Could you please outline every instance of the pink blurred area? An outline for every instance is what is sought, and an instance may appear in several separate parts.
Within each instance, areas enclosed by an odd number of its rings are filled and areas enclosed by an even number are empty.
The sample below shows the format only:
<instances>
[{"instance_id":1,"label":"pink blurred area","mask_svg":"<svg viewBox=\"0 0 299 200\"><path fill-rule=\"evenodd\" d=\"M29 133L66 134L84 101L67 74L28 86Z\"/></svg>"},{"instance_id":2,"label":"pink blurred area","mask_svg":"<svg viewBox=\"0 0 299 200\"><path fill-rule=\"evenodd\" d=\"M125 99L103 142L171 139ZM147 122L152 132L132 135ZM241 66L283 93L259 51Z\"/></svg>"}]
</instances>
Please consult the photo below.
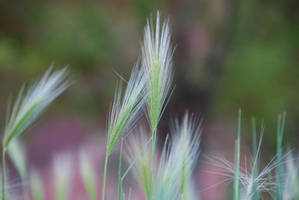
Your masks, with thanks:
<instances>
[{"instance_id":1,"label":"pink blurred area","mask_svg":"<svg viewBox=\"0 0 299 200\"><path fill-rule=\"evenodd\" d=\"M100 198L102 185L102 176L105 152L105 130L104 126L89 121L79 120L74 117L65 116L61 117L48 117L42 120L28 132L35 137L30 137L27 142L28 148L27 154L29 171L34 168L42 176L42 187L44 188L45 200L51 200L55 199L54 195L53 170L53 159L61 154L65 154L70 157L72 161L71 178L69 188L69 199L76 200L87 200L89 199L79 172L79 157L80 151L84 150L90 159L96 174L97 190L97 197ZM194 171L194 176L195 189L200 198L206 200L215 200L222 199L221 197L229 195L228 186L228 181L223 180L227 178L220 175L219 168L212 163L206 161L206 156L213 155L221 153L227 156L229 160L233 160L233 152L231 146L233 145L234 137L233 135L234 129L233 125L226 127L228 123L220 123L216 121L212 124L206 125L201 140L201 145L208 150L201 153ZM112 154L109 164L108 170L107 189L107 199L117 199L117 181L119 152L116 149ZM130 173L125 181L124 188L125 195L131 194L132 199L141 200L145 199L133 177ZM123 168L128 167L125 159Z\"/></svg>"}]
</instances>

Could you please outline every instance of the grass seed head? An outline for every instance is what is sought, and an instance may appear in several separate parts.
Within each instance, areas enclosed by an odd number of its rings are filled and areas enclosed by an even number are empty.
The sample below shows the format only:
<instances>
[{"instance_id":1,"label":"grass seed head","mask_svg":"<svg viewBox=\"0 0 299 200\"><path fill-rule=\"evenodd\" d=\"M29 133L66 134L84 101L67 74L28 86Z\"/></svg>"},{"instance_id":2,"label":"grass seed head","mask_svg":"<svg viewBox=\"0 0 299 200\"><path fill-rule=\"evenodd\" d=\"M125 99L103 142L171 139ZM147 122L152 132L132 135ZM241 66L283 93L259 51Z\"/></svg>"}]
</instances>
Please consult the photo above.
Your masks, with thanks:
<instances>
[{"instance_id":1,"label":"grass seed head","mask_svg":"<svg viewBox=\"0 0 299 200\"><path fill-rule=\"evenodd\" d=\"M120 134L124 131L129 128L132 122L135 118L138 112L144 103L143 98L143 91L145 84L145 79L143 71L136 65L133 69L125 91L123 92L121 84L119 84L118 88L115 93L114 101L112 106L109 118L108 127L107 150L107 154L109 155L114 147L119 138Z\"/></svg>"},{"instance_id":2,"label":"grass seed head","mask_svg":"<svg viewBox=\"0 0 299 200\"><path fill-rule=\"evenodd\" d=\"M44 75L41 79L33 84L26 90L24 86L22 87L11 111L8 116L7 121L4 132L3 148L6 148L13 139L22 133L37 119L53 100L63 92L69 86L69 82L65 81L68 74L68 70L66 68L52 72L51 67Z\"/></svg>"},{"instance_id":3,"label":"grass seed head","mask_svg":"<svg viewBox=\"0 0 299 200\"><path fill-rule=\"evenodd\" d=\"M200 125L196 119L186 114L185 115L182 122L180 124L177 120L173 130L173 140L170 145L169 149L166 150L166 145L164 148L165 150L161 157L159 166L156 177L154 179L153 190L152 195L154 199L178 199L182 198L187 199L195 199L195 193L192 189L187 187L191 184L191 174L196 160L198 155L199 141L199 137Z\"/></svg>"},{"instance_id":4,"label":"grass seed head","mask_svg":"<svg viewBox=\"0 0 299 200\"><path fill-rule=\"evenodd\" d=\"M172 61L173 49L171 46L171 35L168 21L163 22L161 27L159 13L157 13L155 24L149 20L146 26L144 32L144 37L142 49L142 65L144 69L147 79L147 106L149 119L151 127L153 132L155 131L161 116L169 94L173 77Z\"/></svg>"}]
</instances>

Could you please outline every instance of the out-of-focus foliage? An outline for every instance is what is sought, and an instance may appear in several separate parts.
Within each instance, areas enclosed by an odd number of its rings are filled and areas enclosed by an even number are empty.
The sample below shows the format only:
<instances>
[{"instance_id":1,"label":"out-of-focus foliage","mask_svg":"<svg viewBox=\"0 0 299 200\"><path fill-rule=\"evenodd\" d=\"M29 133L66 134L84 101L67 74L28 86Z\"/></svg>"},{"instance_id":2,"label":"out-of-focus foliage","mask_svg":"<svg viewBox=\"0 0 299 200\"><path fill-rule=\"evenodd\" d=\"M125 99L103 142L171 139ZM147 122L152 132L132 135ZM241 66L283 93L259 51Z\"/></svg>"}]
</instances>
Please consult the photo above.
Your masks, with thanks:
<instances>
[{"instance_id":1,"label":"out-of-focus foliage","mask_svg":"<svg viewBox=\"0 0 299 200\"><path fill-rule=\"evenodd\" d=\"M50 63L54 62L58 64L68 64L74 67L94 68L99 63L104 63L108 59L114 44L113 40L110 36L109 32L111 25L109 28L109 16L103 7L100 5L77 3L70 5L65 2L57 5L56 3L41 4L36 2L35 4L24 5L23 15L19 14L20 19L13 25L18 27L20 22L26 24L23 30L18 30L24 32L20 37L16 37L11 33L4 33L5 29L1 35L1 68L12 68L21 69L24 71L40 69L43 65L45 69Z\"/></svg>"},{"instance_id":2,"label":"out-of-focus foliage","mask_svg":"<svg viewBox=\"0 0 299 200\"><path fill-rule=\"evenodd\" d=\"M299 109L295 102L299 97L298 89L299 85L298 74L299 76L298 64L299 28L295 25L298 18L298 14L292 13L293 6L291 1L262 2L258 1L243 1L240 2L236 27L232 49L228 57L226 65L226 72L222 79L222 85L219 89L220 93L219 100L221 100L221 107L227 110L231 109L237 105L241 107L251 114L262 116L268 118L283 110L291 110L298 113Z\"/></svg>"}]
</instances>

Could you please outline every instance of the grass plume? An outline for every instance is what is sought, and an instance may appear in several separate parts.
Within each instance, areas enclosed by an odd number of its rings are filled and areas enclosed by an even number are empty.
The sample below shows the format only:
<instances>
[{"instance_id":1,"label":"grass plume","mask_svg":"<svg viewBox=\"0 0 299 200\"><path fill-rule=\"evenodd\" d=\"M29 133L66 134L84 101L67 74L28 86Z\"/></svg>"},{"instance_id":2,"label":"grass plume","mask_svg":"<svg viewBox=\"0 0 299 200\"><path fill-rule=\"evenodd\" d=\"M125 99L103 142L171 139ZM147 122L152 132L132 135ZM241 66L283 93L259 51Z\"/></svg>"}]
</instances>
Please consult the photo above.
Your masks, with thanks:
<instances>
[{"instance_id":1,"label":"grass plume","mask_svg":"<svg viewBox=\"0 0 299 200\"><path fill-rule=\"evenodd\" d=\"M290 200L290 199L294 200L298 200L299 198L299 189L298 191L299 185L299 178L298 174L299 174L298 160L296 158L295 159L291 153L289 153L287 159L285 166L286 172L283 179L282 196L282 200Z\"/></svg>"},{"instance_id":2,"label":"grass plume","mask_svg":"<svg viewBox=\"0 0 299 200\"><path fill-rule=\"evenodd\" d=\"M153 200L182 199L194 199L193 192L191 188L187 188L188 184L191 183L191 175L194 164L196 159L198 155L199 147L199 133L200 127L198 121L191 117L186 113L180 125L177 121L173 130L172 130L174 135L173 139L168 150L165 143L164 151L162 154L156 177L154 178L153 189L151 197Z\"/></svg>"},{"instance_id":3,"label":"grass plume","mask_svg":"<svg viewBox=\"0 0 299 200\"><path fill-rule=\"evenodd\" d=\"M144 69L147 79L146 85L147 91L147 107L150 124L153 133L155 132L162 113L169 94L173 77L172 61L173 49L170 42L171 38L170 30L168 21L164 21L161 26L159 11L156 16L156 19L155 23L148 21L144 31L144 37L142 51L142 65Z\"/></svg>"},{"instance_id":4,"label":"grass plume","mask_svg":"<svg viewBox=\"0 0 299 200\"><path fill-rule=\"evenodd\" d=\"M137 65L133 69L125 91L122 90L121 83L116 91L113 104L111 110L109 118L108 127L108 131L106 147L106 153L104 167L103 183L102 192L102 200L106 199L105 198L106 177L107 173L107 168L109 156L111 152L119 138L120 134L127 129L135 118L138 112L141 108L143 104L143 91L145 84L145 78L144 73Z\"/></svg>"},{"instance_id":5,"label":"grass plume","mask_svg":"<svg viewBox=\"0 0 299 200\"><path fill-rule=\"evenodd\" d=\"M39 81L37 81L27 88L24 85L21 89L17 97L11 110L8 114L7 120L4 131L4 136L2 146L2 200L5 200L6 196L5 189L6 178L5 165L5 153L11 142L24 132L43 112L55 98L61 94L69 85L69 82L65 81L68 74L68 70L66 68L52 72L52 68L50 68L43 76ZM21 161L18 157L18 162ZM20 170L22 169L17 166Z\"/></svg>"}]
</instances>

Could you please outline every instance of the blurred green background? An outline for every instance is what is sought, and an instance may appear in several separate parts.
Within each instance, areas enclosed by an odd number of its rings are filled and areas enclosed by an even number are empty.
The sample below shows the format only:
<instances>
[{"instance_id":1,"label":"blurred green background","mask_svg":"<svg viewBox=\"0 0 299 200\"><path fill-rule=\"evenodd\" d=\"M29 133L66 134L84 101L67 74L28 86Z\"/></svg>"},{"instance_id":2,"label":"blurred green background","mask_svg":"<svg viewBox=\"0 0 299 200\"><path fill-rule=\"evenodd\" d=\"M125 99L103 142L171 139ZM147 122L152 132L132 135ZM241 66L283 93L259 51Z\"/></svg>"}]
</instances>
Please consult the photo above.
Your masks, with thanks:
<instances>
[{"instance_id":1,"label":"blurred green background","mask_svg":"<svg viewBox=\"0 0 299 200\"><path fill-rule=\"evenodd\" d=\"M173 33L173 42L176 48L174 57L175 81L175 89L169 105L162 120L161 127L165 131L170 117L183 113L185 109L200 114L204 117L203 149L215 148L217 142L222 143L223 134L232 134L226 139L231 141L236 128L237 109L242 108L244 115L244 132L250 132L250 116L256 116L260 123L263 119L266 126L264 145L265 152L270 154L275 146L276 117L279 112L287 111L287 139L285 143L296 147L299 128L299 58L299 2L294 0L170 0L166 1L150 0L106 0L102 1L88 0L50 0L46 1L30 0L11 0L0 2L0 102L1 124L4 125L7 100L10 95L15 94L22 83L39 76L52 64L57 68L68 66L72 73L74 84L49 110L45 119L62 115L62 119L75 118L84 128L88 127L93 130L105 130L107 116L119 73L126 78L140 53L140 43L147 17L159 10L164 17L169 16ZM250 144L250 134L245 134L244 143ZM99 134L104 135L106 131L92 132L86 135Z\"/></svg>"}]
</instances>

